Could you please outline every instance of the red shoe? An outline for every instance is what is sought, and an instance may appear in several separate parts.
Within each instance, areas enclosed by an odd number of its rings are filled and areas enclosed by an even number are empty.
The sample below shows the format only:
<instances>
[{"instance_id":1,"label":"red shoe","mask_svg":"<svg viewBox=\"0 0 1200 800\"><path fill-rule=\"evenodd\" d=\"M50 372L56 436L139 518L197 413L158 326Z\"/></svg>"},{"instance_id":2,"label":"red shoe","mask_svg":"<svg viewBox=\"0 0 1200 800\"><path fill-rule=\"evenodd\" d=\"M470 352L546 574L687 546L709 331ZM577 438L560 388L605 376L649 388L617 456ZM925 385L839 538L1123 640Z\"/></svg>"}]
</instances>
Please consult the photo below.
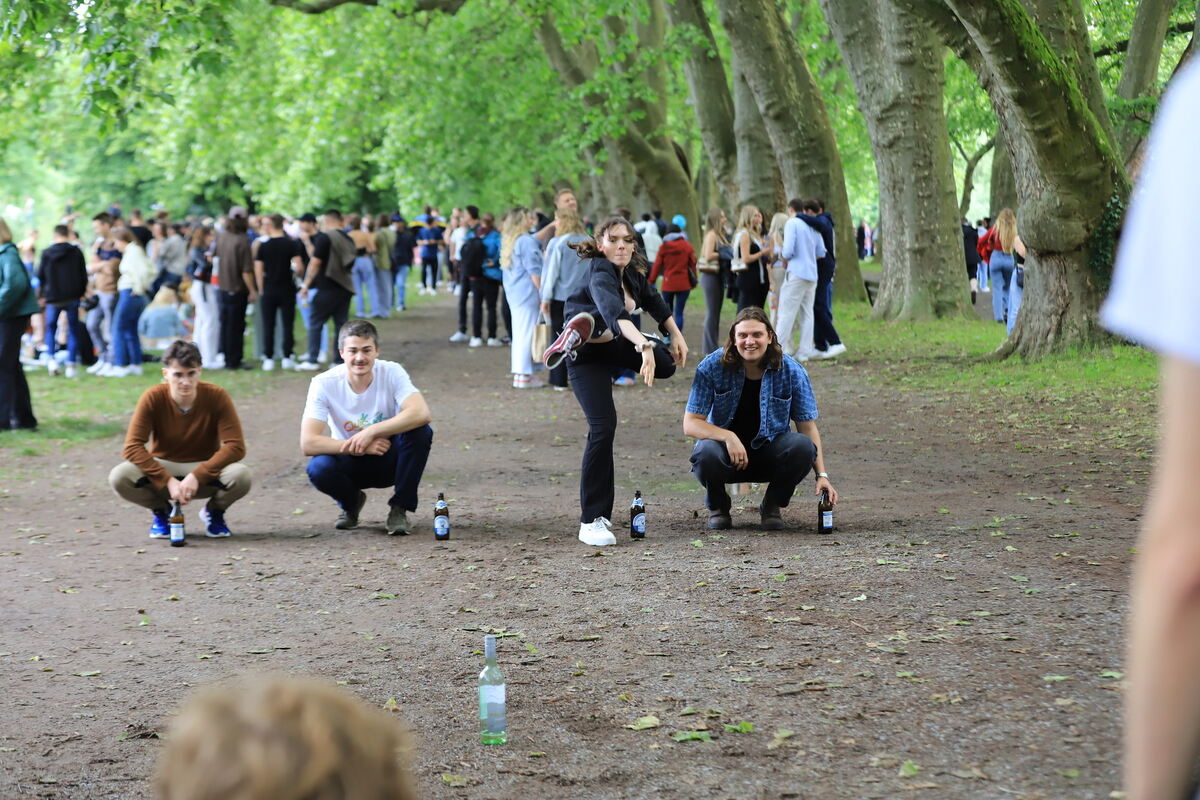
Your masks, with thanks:
<instances>
[{"instance_id":1,"label":"red shoe","mask_svg":"<svg viewBox=\"0 0 1200 800\"><path fill-rule=\"evenodd\" d=\"M577 356L577 351L591 336L594 326L594 319L592 315L586 312L581 312L573 317L564 327L563 331L543 354L543 362L548 369L553 369L560 365L567 358L574 360Z\"/></svg>"}]
</instances>

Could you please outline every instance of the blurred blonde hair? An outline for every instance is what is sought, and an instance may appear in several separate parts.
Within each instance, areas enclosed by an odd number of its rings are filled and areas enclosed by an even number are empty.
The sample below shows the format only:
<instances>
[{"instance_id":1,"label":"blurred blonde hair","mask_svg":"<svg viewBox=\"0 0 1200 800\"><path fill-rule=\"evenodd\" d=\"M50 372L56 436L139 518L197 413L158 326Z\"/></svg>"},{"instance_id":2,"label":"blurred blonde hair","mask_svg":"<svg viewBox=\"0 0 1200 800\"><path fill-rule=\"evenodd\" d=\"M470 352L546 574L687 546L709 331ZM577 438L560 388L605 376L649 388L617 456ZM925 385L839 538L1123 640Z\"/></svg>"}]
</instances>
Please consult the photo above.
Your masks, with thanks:
<instances>
[{"instance_id":1,"label":"blurred blonde hair","mask_svg":"<svg viewBox=\"0 0 1200 800\"><path fill-rule=\"evenodd\" d=\"M572 209L565 208L557 211L555 233L558 236L572 234L586 234L586 229L577 211Z\"/></svg>"},{"instance_id":2,"label":"blurred blonde hair","mask_svg":"<svg viewBox=\"0 0 1200 800\"><path fill-rule=\"evenodd\" d=\"M782 241L784 227L788 219L788 215L782 212L776 212L771 219L768 233L773 241Z\"/></svg>"},{"instance_id":3,"label":"blurred blonde hair","mask_svg":"<svg viewBox=\"0 0 1200 800\"><path fill-rule=\"evenodd\" d=\"M996 220L995 227L1001 250L1011 254L1017 233L1017 223L1013 211L1006 207L1001 210Z\"/></svg>"},{"instance_id":4,"label":"blurred blonde hair","mask_svg":"<svg viewBox=\"0 0 1200 800\"><path fill-rule=\"evenodd\" d=\"M0 244L9 243L13 242L13 235L10 228L2 217L0 217Z\"/></svg>"},{"instance_id":5,"label":"blurred blonde hair","mask_svg":"<svg viewBox=\"0 0 1200 800\"><path fill-rule=\"evenodd\" d=\"M530 210L525 207L515 207L505 214L500 223L502 241L500 255L500 265L504 270L512 267L512 257L516 240L529 230L529 224Z\"/></svg>"},{"instance_id":6,"label":"blurred blonde hair","mask_svg":"<svg viewBox=\"0 0 1200 800\"><path fill-rule=\"evenodd\" d=\"M158 800L416 800L407 765L411 747L406 733L383 711L370 708L352 694L320 680L279 675L241 677L230 684L205 689L188 701L174 722L160 757L153 787Z\"/></svg>"},{"instance_id":7,"label":"blurred blonde hair","mask_svg":"<svg viewBox=\"0 0 1200 800\"><path fill-rule=\"evenodd\" d=\"M761 231L751 227L751 221L755 213L759 213L759 209L753 205L745 205L740 210L735 231L746 230L750 232L753 239L761 235Z\"/></svg>"}]
</instances>

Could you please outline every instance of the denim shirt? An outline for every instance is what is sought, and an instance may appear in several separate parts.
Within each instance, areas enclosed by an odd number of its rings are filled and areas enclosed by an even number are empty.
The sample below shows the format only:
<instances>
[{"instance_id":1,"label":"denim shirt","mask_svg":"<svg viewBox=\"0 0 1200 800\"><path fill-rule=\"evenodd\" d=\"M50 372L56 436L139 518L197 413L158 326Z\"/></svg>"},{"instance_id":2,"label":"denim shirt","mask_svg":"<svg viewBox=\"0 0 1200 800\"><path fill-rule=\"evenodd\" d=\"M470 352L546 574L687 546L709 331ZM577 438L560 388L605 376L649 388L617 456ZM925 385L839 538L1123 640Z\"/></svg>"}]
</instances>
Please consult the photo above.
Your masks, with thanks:
<instances>
[{"instance_id":1,"label":"denim shirt","mask_svg":"<svg viewBox=\"0 0 1200 800\"><path fill-rule=\"evenodd\" d=\"M540 245L533 235L527 233L521 235L515 242L509 267L502 270L505 293L510 304L526 305L530 304L537 305L540 299L538 290L534 285L531 276L542 276L543 258Z\"/></svg>"},{"instance_id":2,"label":"denim shirt","mask_svg":"<svg viewBox=\"0 0 1200 800\"><path fill-rule=\"evenodd\" d=\"M760 429L749 447L756 448L789 430L789 421L803 422L818 419L817 407L806 369L785 353L780 368L767 368L763 374L760 392ZM687 412L706 416L709 423L728 429L732 424L743 390L745 379L745 369L729 370L720 364L723 348L710 354L697 366L686 408Z\"/></svg>"}]
</instances>

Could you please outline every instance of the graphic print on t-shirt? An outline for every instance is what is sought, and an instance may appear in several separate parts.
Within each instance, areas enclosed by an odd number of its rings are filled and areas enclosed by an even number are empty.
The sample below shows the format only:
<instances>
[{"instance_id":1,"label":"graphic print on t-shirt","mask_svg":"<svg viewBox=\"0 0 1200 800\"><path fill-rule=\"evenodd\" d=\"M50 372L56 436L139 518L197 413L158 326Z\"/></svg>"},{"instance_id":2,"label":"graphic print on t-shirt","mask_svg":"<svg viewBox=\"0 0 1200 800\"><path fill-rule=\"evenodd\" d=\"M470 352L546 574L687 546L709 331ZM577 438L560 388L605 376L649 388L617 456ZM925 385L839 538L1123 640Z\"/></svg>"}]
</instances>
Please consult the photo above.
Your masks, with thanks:
<instances>
[{"instance_id":1,"label":"graphic print on t-shirt","mask_svg":"<svg viewBox=\"0 0 1200 800\"><path fill-rule=\"evenodd\" d=\"M357 418L348 420L343 424L343 428L347 433L352 435L368 427L373 424L383 421L385 418L384 414L378 412L371 417L364 413L360 413Z\"/></svg>"}]
</instances>

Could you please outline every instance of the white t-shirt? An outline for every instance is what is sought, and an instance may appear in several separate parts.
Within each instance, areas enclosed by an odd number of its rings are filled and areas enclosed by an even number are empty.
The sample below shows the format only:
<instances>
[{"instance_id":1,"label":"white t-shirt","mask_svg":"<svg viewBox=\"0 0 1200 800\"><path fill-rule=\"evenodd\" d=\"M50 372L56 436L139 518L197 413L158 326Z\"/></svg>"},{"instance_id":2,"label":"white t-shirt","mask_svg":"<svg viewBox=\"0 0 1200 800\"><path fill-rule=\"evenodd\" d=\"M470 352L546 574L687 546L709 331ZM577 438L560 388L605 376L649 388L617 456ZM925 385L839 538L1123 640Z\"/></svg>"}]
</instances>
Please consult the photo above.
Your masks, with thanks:
<instances>
[{"instance_id":1,"label":"white t-shirt","mask_svg":"<svg viewBox=\"0 0 1200 800\"><path fill-rule=\"evenodd\" d=\"M449 239L451 246L451 258L456 261L459 260L462 246L465 241L467 232L467 228L461 226L456 228L449 234Z\"/></svg>"},{"instance_id":2,"label":"white t-shirt","mask_svg":"<svg viewBox=\"0 0 1200 800\"><path fill-rule=\"evenodd\" d=\"M1200 214L1200 153L1194 135L1200 124L1200 61L1195 61L1174 78L1163 101L1148 143L1147 157L1131 205L1120 246L1111 291L1101 311L1101 324L1113 331L1157 351L1200 363L1200 273L1197 269L1195 226Z\"/></svg>"},{"instance_id":3,"label":"white t-shirt","mask_svg":"<svg viewBox=\"0 0 1200 800\"><path fill-rule=\"evenodd\" d=\"M374 364L372 384L362 394L356 394L350 387L345 364L338 365L312 378L303 415L307 419L313 419L328 423L332 438L342 440L349 438L370 425L395 416L408 396L419 391L414 385L405 369L399 363L378 359Z\"/></svg>"}]
</instances>

